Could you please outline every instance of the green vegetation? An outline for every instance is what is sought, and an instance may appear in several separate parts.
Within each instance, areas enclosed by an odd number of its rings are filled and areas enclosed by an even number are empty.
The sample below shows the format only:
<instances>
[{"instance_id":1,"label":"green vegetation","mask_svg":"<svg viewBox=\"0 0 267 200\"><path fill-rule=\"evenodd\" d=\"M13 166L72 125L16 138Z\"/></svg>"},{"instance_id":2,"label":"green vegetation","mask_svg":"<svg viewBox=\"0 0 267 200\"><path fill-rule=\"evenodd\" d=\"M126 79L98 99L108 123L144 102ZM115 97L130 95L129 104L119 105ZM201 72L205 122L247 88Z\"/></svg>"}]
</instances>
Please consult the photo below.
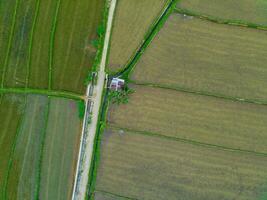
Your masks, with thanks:
<instances>
[{"instance_id":1,"label":"green vegetation","mask_svg":"<svg viewBox=\"0 0 267 200\"><path fill-rule=\"evenodd\" d=\"M7 196L5 197L8 199L34 199L36 191L36 187L39 168L39 160L41 156L41 147L45 126L45 118L47 106L47 97L41 96L29 95L27 98L27 102L23 119L20 126L12 160L9 174L6 187Z\"/></svg>"},{"instance_id":2,"label":"green vegetation","mask_svg":"<svg viewBox=\"0 0 267 200\"><path fill-rule=\"evenodd\" d=\"M166 198L176 200L177 198L194 200L207 199L214 199L218 200L239 198L237 199L258 199L264 194L267 177L267 173L266 169L267 161L266 157L257 156L249 154L237 152L219 150L215 148L208 148L196 145L188 144L181 142L138 134L120 129L108 129L102 141L101 158L101 165L99 168L96 191L105 191L132 199L146 199L150 200L155 199L162 200Z\"/></svg>"},{"instance_id":3,"label":"green vegetation","mask_svg":"<svg viewBox=\"0 0 267 200\"><path fill-rule=\"evenodd\" d=\"M78 115L80 119L83 119L85 112L85 102L81 100L79 101L77 101L78 111L79 115Z\"/></svg>"},{"instance_id":4,"label":"green vegetation","mask_svg":"<svg viewBox=\"0 0 267 200\"><path fill-rule=\"evenodd\" d=\"M116 91L110 91L109 94L109 100L112 102L110 103L117 104L127 104L129 101L129 95L133 93L134 91L134 90L130 88L128 86L124 88L124 89Z\"/></svg>"},{"instance_id":5,"label":"green vegetation","mask_svg":"<svg viewBox=\"0 0 267 200\"><path fill-rule=\"evenodd\" d=\"M194 13L200 15L209 16L216 19L228 20L237 23L254 24L255 27L261 25L267 27L267 0L244 0L240 1L228 0L224 1L218 0L180 0L177 4L178 8L186 12Z\"/></svg>"},{"instance_id":6,"label":"green vegetation","mask_svg":"<svg viewBox=\"0 0 267 200\"><path fill-rule=\"evenodd\" d=\"M39 198L44 199L70 199L71 197L77 159L81 130L81 121L78 117L78 109L77 104L75 101L56 98L51 99L50 108L48 119L47 129L44 148L43 153L44 154L41 167L41 174L40 191Z\"/></svg>"},{"instance_id":7,"label":"green vegetation","mask_svg":"<svg viewBox=\"0 0 267 200\"><path fill-rule=\"evenodd\" d=\"M124 66L131 58L140 45L145 35L151 27L151 25L156 19L162 11L163 7L169 2L166 0L145 0L141 1L125 0L119 0L117 4L111 41L110 47L109 64L109 71L116 72L124 67ZM147 11L149 7L149 12Z\"/></svg>"},{"instance_id":8,"label":"green vegetation","mask_svg":"<svg viewBox=\"0 0 267 200\"><path fill-rule=\"evenodd\" d=\"M266 79L267 69L265 64L267 60L264 55L267 50L267 36L265 32L257 30L219 24L178 14L172 14L158 35L144 53L142 57L137 64L130 78L139 83L147 83L161 85L167 87L190 90L207 94L213 94L219 96L231 97L256 101L260 103L266 102L267 94L267 84Z\"/></svg>"},{"instance_id":9,"label":"green vegetation","mask_svg":"<svg viewBox=\"0 0 267 200\"><path fill-rule=\"evenodd\" d=\"M1 146L0 156L1 160L0 165L0 199L5 199L6 191L6 187L8 175L10 174L9 171L10 164L12 161L11 155L12 157L14 147L21 122L23 117L25 100L24 96L22 96L11 94L1 95L0 110L0 148ZM17 188L12 188L15 190Z\"/></svg>"},{"instance_id":10,"label":"green vegetation","mask_svg":"<svg viewBox=\"0 0 267 200\"><path fill-rule=\"evenodd\" d=\"M71 91L71 92L84 93L85 89L84 81L88 75L88 71L92 68L96 54L96 48L91 43L92 40L97 39L97 28L101 22L105 0L96 0L88 1L84 0L80 1L72 1L62 1L58 15L57 28L55 34L54 49L52 71L52 89L56 90Z\"/></svg>"}]
</instances>

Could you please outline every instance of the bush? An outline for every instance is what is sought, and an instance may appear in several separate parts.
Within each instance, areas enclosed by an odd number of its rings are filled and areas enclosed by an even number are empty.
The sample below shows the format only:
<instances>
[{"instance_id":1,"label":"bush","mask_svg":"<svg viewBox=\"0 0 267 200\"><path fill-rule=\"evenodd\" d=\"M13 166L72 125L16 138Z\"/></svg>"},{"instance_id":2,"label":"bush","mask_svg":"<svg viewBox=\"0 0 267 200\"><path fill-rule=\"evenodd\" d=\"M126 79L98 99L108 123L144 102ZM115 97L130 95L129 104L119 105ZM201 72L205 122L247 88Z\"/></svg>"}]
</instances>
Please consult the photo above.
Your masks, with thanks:
<instances>
[{"instance_id":1,"label":"bush","mask_svg":"<svg viewBox=\"0 0 267 200\"><path fill-rule=\"evenodd\" d=\"M123 90L117 91L110 91L109 94L109 100L114 104L127 104L129 100L129 95L134 92L134 90L127 87L126 86Z\"/></svg>"}]
</instances>

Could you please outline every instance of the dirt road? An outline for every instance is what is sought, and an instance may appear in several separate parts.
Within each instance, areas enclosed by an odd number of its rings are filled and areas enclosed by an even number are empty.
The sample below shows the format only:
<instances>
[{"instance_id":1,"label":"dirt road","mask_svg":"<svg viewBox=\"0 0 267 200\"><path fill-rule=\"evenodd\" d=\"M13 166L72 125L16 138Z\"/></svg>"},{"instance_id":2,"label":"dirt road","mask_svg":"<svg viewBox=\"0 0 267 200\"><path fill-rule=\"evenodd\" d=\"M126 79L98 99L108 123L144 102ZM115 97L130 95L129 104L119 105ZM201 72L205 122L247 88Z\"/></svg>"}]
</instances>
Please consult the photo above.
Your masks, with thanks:
<instances>
[{"instance_id":1,"label":"dirt road","mask_svg":"<svg viewBox=\"0 0 267 200\"><path fill-rule=\"evenodd\" d=\"M84 200L86 195L87 185L89 178L89 172L93 153L94 141L96 132L99 113L101 105L101 99L105 83L105 78L106 76L105 69L108 49L113 19L115 9L117 0L111 0L110 5L107 25L104 44L100 66L99 70L98 75L97 85L94 86L93 95L88 98L92 99L87 101L86 108L86 112L84 122L84 129L82 134L80 151L78 160L77 169L74 187L73 193L72 200ZM86 124L88 120L89 114L89 109L91 103L92 105L92 114L91 123L87 126ZM93 86L88 86L87 95L89 95L89 89Z\"/></svg>"}]
</instances>

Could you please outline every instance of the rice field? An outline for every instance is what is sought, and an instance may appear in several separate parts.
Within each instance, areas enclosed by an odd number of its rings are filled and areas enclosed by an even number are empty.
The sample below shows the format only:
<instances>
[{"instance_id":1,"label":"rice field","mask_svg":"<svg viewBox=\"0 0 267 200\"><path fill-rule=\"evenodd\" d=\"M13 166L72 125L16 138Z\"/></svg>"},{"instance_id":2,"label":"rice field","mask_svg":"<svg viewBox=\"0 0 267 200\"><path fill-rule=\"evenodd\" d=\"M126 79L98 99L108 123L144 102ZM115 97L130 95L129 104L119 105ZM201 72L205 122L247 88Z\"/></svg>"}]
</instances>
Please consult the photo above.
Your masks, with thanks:
<instances>
[{"instance_id":1,"label":"rice field","mask_svg":"<svg viewBox=\"0 0 267 200\"><path fill-rule=\"evenodd\" d=\"M22 120L25 107L25 97L12 94L3 95L2 93L0 101L0 148L1 146L0 156L1 160L0 165L0 199L5 199L4 196L6 192L6 188L8 175L8 171L10 166L10 162L11 162L10 158L13 154L14 146L17 136L18 129L20 125Z\"/></svg>"},{"instance_id":2,"label":"rice field","mask_svg":"<svg viewBox=\"0 0 267 200\"><path fill-rule=\"evenodd\" d=\"M0 63L1 81L3 87L26 87L75 92L80 94L84 93L85 89L84 82L93 64L96 51L92 44L92 40L97 39L97 29L102 19L102 12L104 8L105 0L79 1L61 0L53 1L49 0L45 2L38 0L25 0L21 1L18 0L7 3L3 2L0 7L0 14L4 17L0 19L1 40Z\"/></svg>"},{"instance_id":3,"label":"rice field","mask_svg":"<svg viewBox=\"0 0 267 200\"><path fill-rule=\"evenodd\" d=\"M160 199L167 199L214 200L237 199L242 200L249 199L258 200L263 199L267 186L267 158L238 152L232 152L219 150L215 148L209 148L161 138L137 134L132 132L108 129L102 141L101 159L97 179L96 190L114 193L120 196L125 196L131 199L145 199L149 200ZM105 199L106 197L100 197L98 199Z\"/></svg>"},{"instance_id":4,"label":"rice field","mask_svg":"<svg viewBox=\"0 0 267 200\"><path fill-rule=\"evenodd\" d=\"M132 130L156 133L161 135L204 143L222 146L230 148L261 152L267 154L266 142L267 140L267 107L246 103L234 102L218 98L204 96L164 89L141 86L134 86L135 93L130 96L129 103L125 105L116 106L112 106L108 117L108 121L111 125Z\"/></svg>"},{"instance_id":5,"label":"rice field","mask_svg":"<svg viewBox=\"0 0 267 200\"><path fill-rule=\"evenodd\" d=\"M267 24L267 4L266 0L240 0L242 1L228 0L223 1L221 0L179 0L176 7L180 8L185 9L197 14L204 15L212 16L213 18L217 18L235 21L241 21L249 23L253 23L266 26Z\"/></svg>"},{"instance_id":6,"label":"rice field","mask_svg":"<svg viewBox=\"0 0 267 200\"><path fill-rule=\"evenodd\" d=\"M118 0L116 9L111 41L109 53L109 62L108 69L113 72L115 72L123 68L125 65L135 53L137 49L141 44L142 40L144 40L146 34L151 27L153 23L156 19L161 13L168 0Z\"/></svg>"},{"instance_id":7,"label":"rice field","mask_svg":"<svg viewBox=\"0 0 267 200\"><path fill-rule=\"evenodd\" d=\"M0 141L1 151L0 155L1 159L0 166L0 199L70 199L70 195L73 187L76 164L78 153L81 130L81 122L76 101L58 98L49 98L45 96L31 95L21 95L7 94L1 95L0 114L1 118L0 123Z\"/></svg>"},{"instance_id":8,"label":"rice field","mask_svg":"<svg viewBox=\"0 0 267 200\"><path fill-rule=\"evenodd\" d=\"M267 49L267 32L253 29L219 24L199 19L178 14L172 14L165 25L146 50L136 66L130 78L139 83L150 83L175 88L190 90L210 94L263 101L267 100L267 69L266 65L267 59L266 55Z\"/></svg>"},{"instance_id":9,"label":"rice field","mask_svg":"<svg viewBox=\"0 0 267 200\"><path fill-rule=\"evenodd\" d=\"M79 118L77 103L74 101L55 98L56 99L51 99L48 120L46 131L46 136L43 154L43 159L41 167L40 186L40 194L39 198L47 200L54 199L71 199L73 185L78 155L79 146L81 131L81 122Z\"/></svg>"}]
</instances>

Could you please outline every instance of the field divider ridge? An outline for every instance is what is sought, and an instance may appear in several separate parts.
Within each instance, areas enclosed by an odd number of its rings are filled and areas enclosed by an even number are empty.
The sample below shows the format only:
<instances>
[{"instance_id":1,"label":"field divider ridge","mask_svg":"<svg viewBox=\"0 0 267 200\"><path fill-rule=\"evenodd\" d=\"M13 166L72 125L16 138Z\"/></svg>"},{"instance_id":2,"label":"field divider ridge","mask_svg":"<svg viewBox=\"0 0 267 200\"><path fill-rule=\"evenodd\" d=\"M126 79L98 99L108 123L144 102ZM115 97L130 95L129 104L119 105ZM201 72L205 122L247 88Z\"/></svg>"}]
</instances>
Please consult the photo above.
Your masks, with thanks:
<instances>
[{"instance_id":1,"label":"field divider ridge","mask_svg":"<svg viewBox=\"0 0 267 200\"><path fill-rule=\"evenodd\" d=\"M12 24L9 37L8 42L8 46L6 52L6 56L4 62L3 71L1 81L1 88L5 87L4 86L4 83L7 67L9 60L10 53L11 49L12 42L13 40L15 27L17 14L17 10L19 6L20 0L16 0L14 11L12 18Z\"/></svg>"},{"instance_id":2,"label":"field divider ridge","mask_svg":"<svg viewBox=\"0 0 267 200\"><path fill-rule=\"evenodd\" d=\"M36 180L35 191L34 198L37 200L39 199L40 190L41 182L41 177L42 165L44 154L44 150L46 135L47 131L48 121L50 111L50 107L51 101L49 96L46 108L45 119L45 126L43 132L40 151L40 157L39 157L37 173Z\"/></svg>"},{"instance_id":3,"label":"field divider ridge","mask_svg":"<svg viewBox=\"0 0 267 200\"><path fill-rule=\"evenodd\" d=\"M54 17L52 24L51 33L50 31L50 36L49 53L49 64L48 79L49 77L48 89L51 90L52 88L52 70L53 66L54 52L54 48L55 36L57 25L59 10L61 4L61 0L58 0L57 2L56 9Z\"/></svg>"},{"instance_id":4,"label":"field divider ridge","mask_svg":"<svg viewBox=\"0 0 267 200\"><path fill-rule=\"evenodd\" d=\"M158 133L146 131L135 130L128 128L124 128L117 126L113 124L108 124L107 128L118 130L123 130L129 132L128 134L134 134L145 135L151 137L156 137L158 138L170 140L178 142L190 144L204 147L209 148L215 148L224 151L233 152L237 152L242 153L255 155L256 156L267 157L267 153L254 151L243 149L234 148L221 145L218 145L209 143L205 143L193 140L186 139L177 137L163 135Z\"/></svg>"},{"instance_id":5,"label":"field divider ridge","mask_svg":"<svg viewBox=\"0 0 267 200\"><path fill-rule=\"evenodd\" d=\"M26 94L32 94L41 95L45 95L53 97L59 97L69 99L80 100L85 98L81 95L75 93L64 91L60 91L46 90L42 89L24 88L0 88L0 93L9 93Z\"/></svg>"},{"instance_id":6,"label":"field divider ridge","mask_svg":"<svg viewBox=\"0 0 267 200\"><path fill-rule=\"evenodd\" d=\"M147 83L143 83L132 80L129 80L129 83L135 84L135 85L151 87L156 88L171 90L193 94L198 95L212 97L226 100L235 102L244 103L248 103L258 105L267 106L267 100L263 100L249 99L239 97L229 96L219 94L211 93L213 92L198 91L185 88L181 87L164 86L159 84Z\"/></svg>"},{"instance_id":7,"label":"field divider ridge","mask_svg":"<svg viewBox=\"0 0 267 200\"><path fill-rule=\"evenodd\" d=\"M33 37L36 25L38 14L39 16L40 4L40 0L37 0L36 2L34 18L31 31L30 35L30 39L28 53L27 69L26 82L25 87L27 88L29 83L30 69L32 54L31 56L32 51L33 41Z\"/></svg>"},{"instance_id":8,"label":"field divider ridge","mask_svg":"<svg viewBox=\"0 0 267 200\"><path fill-rule=\"evenodd\" d=\"M136 198L133 198L121 195L106 191L102 190L95 190L94 194L96 192L108 195L108 196L122 198L126 200L140 200Z\"/></svg>"},{"instance_id":9,"label":"field divider ridge","mask_svg":"<svg viewBox=\"0 0 267 200\"><path fill-rule=\"evenodd\" d=\"M125 65L126 66L119 71L112 74L115 77L123 76L124 79L128 80L129 75L140 58L147 48L164 25L167 20L172 13L178 0L171 0L164 9L160 16L157 19L153 24L155 25L146 33L146 37L143 41L143 42L139 47L134 54Z\"/></svg>"},{"instance_id":10,"label":"field divider ridge","mask_svg":"<svg viewBox=\"0 0 267 200\"><path fill-rule=\"evenodd\" d=\"M12 148L9 157L7 173L5 177L4 183L3 194L3 199L8 199L7 197L8 181L10 176L10 172L12 167L15 151L17 144L19 136L19 134L21 131L26 114L25 113L27 102L27 95L24 96L23 112L23 116L20 117L19 122L17 127L16 132L12 146Z\"/></svg>"},{"instance_id":11,"label":"field divider ridge","mask_svg":"<svg viewBox=\"0 0 267 200\"><path fill-rule=\"evenodd\" d=\"M262 25L253 23L247 22L241 20L237 20L225 19L217 17L214 17L210 15L206 15L194 12L187 9L181 8L177 8L177 7L173 10L175 10L175 12L180 14L194 17L209 21L214 23L221 24L229 25L233 26L237 26L247 28L255 29L263 31L267 31L267 26Z\"/></svg>"}]
</instances>

